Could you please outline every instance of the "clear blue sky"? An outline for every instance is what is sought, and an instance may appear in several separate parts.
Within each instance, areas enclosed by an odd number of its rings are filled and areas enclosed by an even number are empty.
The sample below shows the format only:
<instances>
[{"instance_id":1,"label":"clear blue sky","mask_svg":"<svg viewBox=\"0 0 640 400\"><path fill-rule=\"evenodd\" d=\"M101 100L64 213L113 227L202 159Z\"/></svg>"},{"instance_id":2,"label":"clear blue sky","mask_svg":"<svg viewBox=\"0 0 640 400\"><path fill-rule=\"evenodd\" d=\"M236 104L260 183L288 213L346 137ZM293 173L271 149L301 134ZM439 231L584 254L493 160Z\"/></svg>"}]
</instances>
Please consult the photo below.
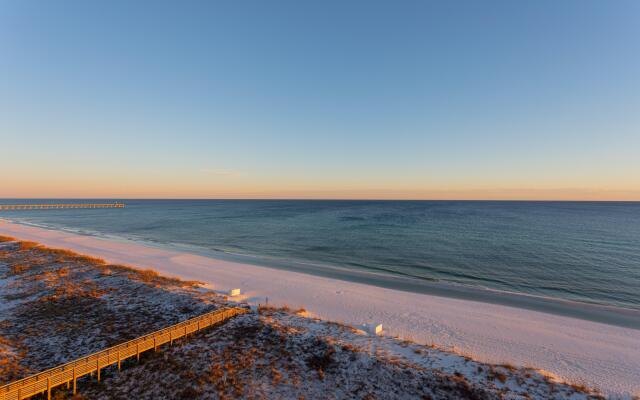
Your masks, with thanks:
<instances>
[{"instance_id":1,"label":"clear blue sky","mask_svg":"<svg viewBox=\"0 0 640 400\"><path fill-rule=\"evenodd\" d=\"M0 1L0 184L0 197L301 197L408 198L610 198L640 200L640 1L631 1L317 1L14 1Z\"/></svg>"}]
</instances>

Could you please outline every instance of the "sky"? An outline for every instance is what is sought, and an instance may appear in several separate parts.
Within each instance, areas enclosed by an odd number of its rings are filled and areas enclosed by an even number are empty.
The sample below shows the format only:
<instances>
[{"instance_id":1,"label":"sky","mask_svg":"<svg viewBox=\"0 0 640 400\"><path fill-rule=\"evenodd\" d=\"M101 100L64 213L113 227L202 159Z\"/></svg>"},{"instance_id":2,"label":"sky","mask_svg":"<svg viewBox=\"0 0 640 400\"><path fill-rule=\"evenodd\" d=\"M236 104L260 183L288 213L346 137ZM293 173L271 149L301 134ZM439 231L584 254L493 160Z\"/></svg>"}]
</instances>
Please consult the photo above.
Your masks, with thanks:
<instances>
[{"instance_id":1,"label":"sky","mask_svg":"<svg viewBox=\"0 0 640 400\"><path fill-rule=\"evenodd\" d=\"M640 2L635 0L445 1L237 1L61 1L0 0L0 198L288 198L640 200Z\"/></svg>"}]
</instances>

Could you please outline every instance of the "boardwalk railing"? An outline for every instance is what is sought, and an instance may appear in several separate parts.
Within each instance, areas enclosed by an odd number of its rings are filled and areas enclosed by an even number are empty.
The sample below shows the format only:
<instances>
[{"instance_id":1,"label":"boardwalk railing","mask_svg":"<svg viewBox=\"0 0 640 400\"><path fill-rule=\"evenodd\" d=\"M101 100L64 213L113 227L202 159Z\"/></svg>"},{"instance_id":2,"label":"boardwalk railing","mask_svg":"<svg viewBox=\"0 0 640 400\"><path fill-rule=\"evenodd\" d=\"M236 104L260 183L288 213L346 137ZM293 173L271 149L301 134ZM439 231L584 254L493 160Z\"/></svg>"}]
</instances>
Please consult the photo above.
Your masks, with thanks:
<instances>
[{"instance_id":1,"label":"boardwalk railing","mask_svg":"<svg viewBox=\"0 0 640 400\"><path fill-rule=\"evenodd\" d=\"M116 365L120 368L122 361L135 356L138 360L142 352L152 349L156 350L162 344L171 343L175 340L182 337L228 319L234 316L248 312L247 309L234 307L219 309L129 341L86 356L54 368L36 374L0 387L0 400L21 400L45 392L50 400L52 389L66 383L68 389L73 384L73 394L77 393L77 379L86 375L96 373L99 382L101 370L107 366Z\"/></svg>"},{"instance_id":2,"label":"boardwalk railing","mask_svg":"<svg viewBox=\"0 0 640 400\"><path fill-rule=\"evenodd\" d=\"M56 204L0 204L0 211L17 210L33 210L56 209L67 209L90 208L124 208L126 204L115 202L117 203L78 203Z\"/></svg>"}]
</instances>

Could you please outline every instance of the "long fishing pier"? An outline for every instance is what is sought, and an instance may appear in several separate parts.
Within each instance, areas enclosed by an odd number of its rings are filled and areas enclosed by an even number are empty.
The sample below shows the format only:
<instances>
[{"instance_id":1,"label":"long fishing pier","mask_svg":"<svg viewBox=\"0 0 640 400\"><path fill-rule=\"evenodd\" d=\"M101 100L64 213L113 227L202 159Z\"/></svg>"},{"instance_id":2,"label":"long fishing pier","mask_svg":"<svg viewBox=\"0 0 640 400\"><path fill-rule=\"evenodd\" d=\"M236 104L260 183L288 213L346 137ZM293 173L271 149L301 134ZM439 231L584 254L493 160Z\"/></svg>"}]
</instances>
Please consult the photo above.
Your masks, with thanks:
<instances>
[{"instance_id":1,"label":"long fishing pier","mask_svg":"<svg viewBox=\"0 0 640 400\"><path fill-rule=\"evenodd\" d=\"M139 361L141 353L152 349L157 350L159 346L168 343L173 344L173 341L216 324L223 322L234 316L250 312L246 309L237 307L229 307L216 310L132 340L80 358L57 367L36 374L0 387L0 400L23 400L42 393L47 393L47 398L51 400L52 388L67 384L67 391L72 389L74 396L77 392L77 379L83 376L96 374L97 380L101 380L101 370L108 366L115 365L120 369L122 361L135 357Z\"/></svg>"},{"instance_id":2,"label":"long fishing pier","mask_svg":"<svg viewBox=\"0 0 640 400\"><path fill-rule=\"evenodd\" d=\"M0 211L21 210L37 210L60 209L84 209L91 208L89 209L100 208L125 208L125 203L114 202L116 203L83 203L39 204L0 204Z\"/></svg>"}]
</instances>

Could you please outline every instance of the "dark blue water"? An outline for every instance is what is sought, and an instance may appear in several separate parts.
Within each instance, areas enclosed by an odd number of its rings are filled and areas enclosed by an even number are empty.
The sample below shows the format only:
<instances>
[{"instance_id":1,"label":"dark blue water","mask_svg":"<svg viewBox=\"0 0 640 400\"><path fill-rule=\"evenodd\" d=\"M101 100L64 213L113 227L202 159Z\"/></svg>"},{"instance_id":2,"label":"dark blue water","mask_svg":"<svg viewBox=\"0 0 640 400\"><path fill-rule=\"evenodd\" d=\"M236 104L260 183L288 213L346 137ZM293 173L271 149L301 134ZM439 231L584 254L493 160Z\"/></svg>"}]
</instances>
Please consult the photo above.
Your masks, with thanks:
<instances>
[{"instance_id":1,"label":"dark blue water","mask_svg":"<svg viewBox=\"0 0 640 400\"><path fill-rule=\"evenodd\" d=\"M330 266L404 276L418 280L438 280L501 290L586 302L640 309L640 203L552 202L383 201L328 201L170 200L130 200L125 209L66 210L4 212L0 217L88 234L109 236L167 246L188 246L194 250L251 256L253 262L272 264L274 260L293 269L298 265L312 265L319 271Z\"/></svg>"}]
</instances>

